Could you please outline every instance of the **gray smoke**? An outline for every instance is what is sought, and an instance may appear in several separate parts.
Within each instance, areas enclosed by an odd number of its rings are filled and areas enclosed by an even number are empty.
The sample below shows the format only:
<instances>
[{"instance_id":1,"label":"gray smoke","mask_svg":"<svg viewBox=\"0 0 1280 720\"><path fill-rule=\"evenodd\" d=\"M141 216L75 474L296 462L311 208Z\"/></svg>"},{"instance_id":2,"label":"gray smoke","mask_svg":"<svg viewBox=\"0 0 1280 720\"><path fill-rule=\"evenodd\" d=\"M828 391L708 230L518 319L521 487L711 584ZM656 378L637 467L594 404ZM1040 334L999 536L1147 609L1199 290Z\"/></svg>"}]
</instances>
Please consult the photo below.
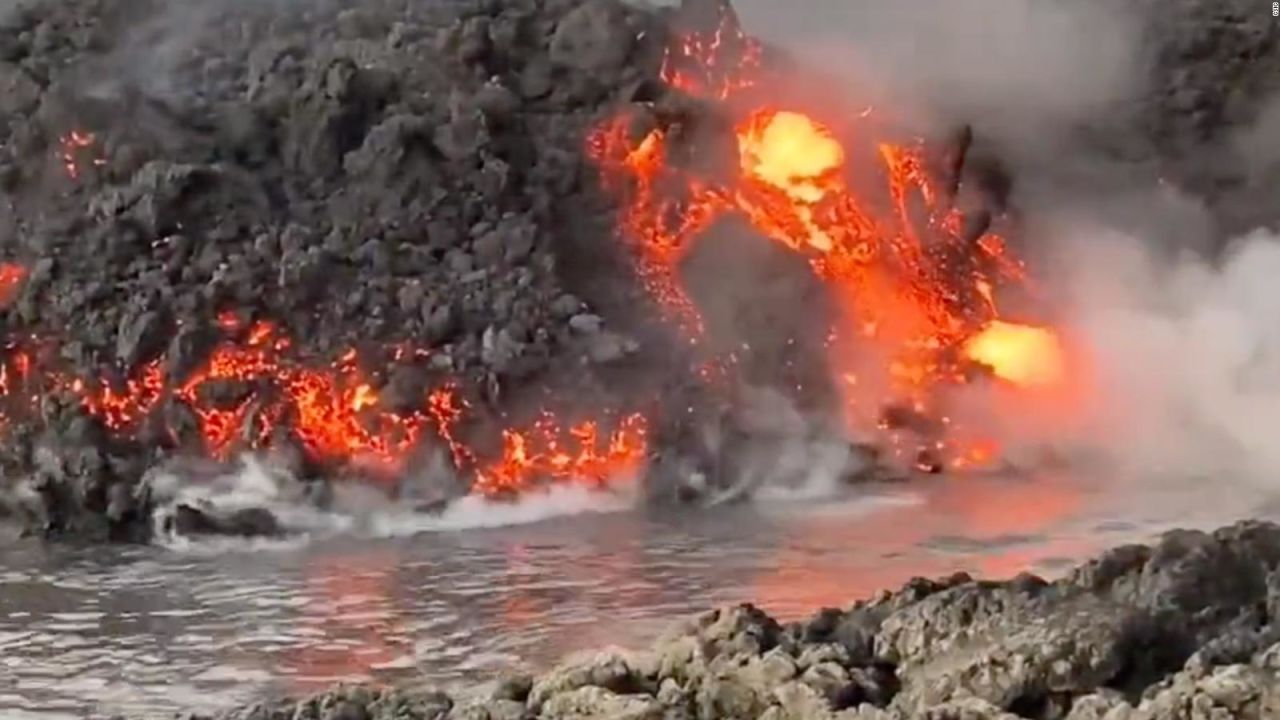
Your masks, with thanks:
<instances>
[{"instance_id":1,"label":"gray smoke","mask_svg":"<svg viewBox=\"0 0 1280 720\"><path fill-rule=\"evenodd\" d=\"M1264 228L1220 237L1225 211L1255 226L1274 219L1280 210L1257 189L1280 183L1280 97L1268 104L1246 124L1221 128L1198 147L1221 162L1213 172L1240 180L1241 191L1205 197L1144 164L1071 145L1082 128L1115 128L1126 110L1164 97L1148 67L1153 16L1140 14L1141 3L1018 1L959 3L937 0L902 3L838 0L804 3L802 8L764 0L740 0L735 4L745 25L847 83L847 91L918 114L932 124L972 121L982 136L1001 149L1021 184L1018 197L1027 217L1024 253L1036 261L1050 316L1085 362L1070 398L969 397L970 410L1014 446L1050 445L1103 457L1118 476L1152 478L1238 478L1231 488L1279 488L1280 449L1271 436L1280 421L1280 298L1280 237ZM1182 127L1184 118L1163 117L1159 126ZM1196 78L1201 69L1189 68L1182 79ZM1187 23L1199 16L1186 6Z\"/></svg>"},{"instance_id":2,"label":"gray smoke","mask_svg":"<svg viewBox=\"0 0 1280 720\"><path fill-rule=\"evenodd\" d=\"M807 0L801 7L765 0L741 0L735 4L745 25L843 82L846 90L895 111L923 113L935 121L968 120L1013 145L1044 148L1054 135L1073 124L1096 118L1133 94L1139 82L1138 22L1124 4L1111 2L1047 2L1043 0L984 0L962 3L939 0L891 3L868 0Z\"/></svg>"}]
</instances>

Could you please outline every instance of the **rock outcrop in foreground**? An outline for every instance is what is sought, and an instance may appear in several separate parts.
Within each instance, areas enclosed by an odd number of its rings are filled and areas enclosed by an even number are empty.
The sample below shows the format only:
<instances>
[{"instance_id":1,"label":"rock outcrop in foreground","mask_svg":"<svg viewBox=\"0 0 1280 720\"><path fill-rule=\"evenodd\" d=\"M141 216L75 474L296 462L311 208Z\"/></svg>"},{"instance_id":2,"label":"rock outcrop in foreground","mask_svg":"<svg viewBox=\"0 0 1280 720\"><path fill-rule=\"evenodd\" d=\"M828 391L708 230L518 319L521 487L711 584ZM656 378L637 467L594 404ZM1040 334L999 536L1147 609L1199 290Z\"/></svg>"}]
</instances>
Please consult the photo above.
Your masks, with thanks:
<instances>
[{"instance_id":1,"label":"rock outcrop in foreground","mask_svg":"<svg viewBox=\"0 0 1280 720\"><path fill-rule=\"evenodd\" d=\"M885 593L845 610L824 609L809 621L783 625L752 605L718 609L678 627L640 654L611 651L570 661L540 677L506 678L483 700L459 700L440 693L411 695L363 688L340 688L308 700L264 704L228 713L219 720L325 720L585 718L617 719L752 718L787 720L838 718L853 720L1028 718L1083 720L1157 720L1280 717L1280 525L1244 522L1215 532L1173 531L1153 546L1126 546L1111 550L1052 583L1026 574L1004 582L979 581L962 574L941 580L914 579L895 593Z\"/></svg>"}]
</instances>

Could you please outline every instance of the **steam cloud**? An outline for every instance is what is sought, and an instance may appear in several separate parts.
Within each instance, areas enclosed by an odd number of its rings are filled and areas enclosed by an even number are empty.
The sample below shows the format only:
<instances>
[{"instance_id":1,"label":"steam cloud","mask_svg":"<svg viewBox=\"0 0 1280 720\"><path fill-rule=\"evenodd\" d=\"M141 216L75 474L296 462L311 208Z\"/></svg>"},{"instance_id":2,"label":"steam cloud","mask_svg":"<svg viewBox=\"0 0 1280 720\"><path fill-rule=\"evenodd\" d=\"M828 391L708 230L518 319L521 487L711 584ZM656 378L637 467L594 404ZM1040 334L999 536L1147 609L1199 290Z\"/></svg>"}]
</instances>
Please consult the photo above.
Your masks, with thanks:
<instances>
[{"instance_id":1,"label":"steam cloud","mask_svg":"<svg viewBox=\"0 0 1280 720\"><path fill-rule=\"evenodd\" d=\"M1261 229L1231 242L1218 264L1190 254L1168 259L1150 251L1151 240L1103 230L1082 238L1078 228L1065 241L1076 256L1067 281L1070 330L1079 334L1095 367L1091 390L1099 401L1088 424L1090 440L1120 462L1129 473L1147 476L1178 474L1223 480L1228 477L1280 489L1274 478L1280 467L1280 448L1272 436L1280 418L1280 327L1274 322L1280 311L1280 290L1274 282L1280 270L1280 237Z\"/></svg>"},{"instance_id":2,"label":"steam cloud","mask_svg":"<svg viewBox=\"0 0 1280 720\"><path fill-rule=\"evenodd\" d=\"M1117 2L1058 3L1033 0L958 3L945 0L920 0L908 3L886 3L873 0L808 0L800 10L769 0L738 0L734 5L747 28L784 47L805 62L847 81L847 88L875 103L903 113L905 103L935 122L963 118L979 123L985 135L994 135L1023 150L1046 149L1055 134L1083 121L1094 119L1133 94L1140 77L1139 27L1137 18Z\"/></svg>"},{"instance_id":3,"label":"steam cloud","mask_svg":"<svg viewBox=\"0 0 1280 720\"><path fill-rule=\"evenodd\" d=\"M811 64L848 81L850 92L915 112L927 123L970 122L1004 154L1020 184L1018 203L1027 210L1029 255L1050 298L1051 321L1068 335L1082 365L1067 398L969 398L971 410L1012 446L1051 445L1102 457L1110 475L1138 480L1209 482L1243 496L1280 489L1280 446L1273 437L1280 420L1280 269L1280 236L1261 228L1224 241L1216 228L1230 225L1214 215L1232 202L1219 198L1215 208L1114 158L1096 154L1066 158L1061 154L1079 127L1106 127L1147 96L1144 21L1132 4L1019 1L966 3L930 0L909 3L833 0L805 2L802 11L768 0L738 0L734 4L745 26ZM1276 184L1280 167L1280 98L1272 99L1249 126L1230 131L1216 147L1253 189ZM1275 220L1275 206L1259 209L1256 196L1243 214L1253 226ZM1105 192L1079 180L1099 180Z\"/></svg>"},{"instance_id":4,"label":"steam cloud","mask_svg":"<svg viewBox=\"0 0 1280 720\"><path fill-rule=\"evenodd\" d=\"M1022 188L1019 200L1029 211L1072 209L1037 225L1041 275L1052 274L1055 320L1082 347L1089 363L1089 385L1076 388L1085 396L1078 414L1058 414L1059 408L1020 408L1026 414L996 424L1015 443L1083 446L1102 453L1128 475L1239 478L1257 487L1280 484L1280 448L1272 429L1280 425L1280 324L1280 236L1261 230L1236 238L1219 258L1203 254L1215 245L1209 213L1197 202L1168 189L1133 185L1101 202L1075 188L1043 187ZM1020 180L1061 159L1061 150L1075 127L1104 122L1144 91L1141 20L1127 3L1009 0L968 3L940 0L888 3L875 0L804 0L801 8L774 0L736 0L734 5L748 30L792 51L799 59L847 82L849 92L872 104L885 103L937 128L954 121L972 121L986 139L998 145ZM213 13L212 6L175 2L162 20L150 22L149 62L127 64L161 77L154 67L172 68L199 22ZM1277 97L1251 126L1234 134L1231 149L1256 183L1273 176L1280 161L1280 101ZM1124 172L1113 160L1089 157L1090 171L1122 185ZM990 408L1004 401L987 398Z\"/></svg>"}]
</instances>

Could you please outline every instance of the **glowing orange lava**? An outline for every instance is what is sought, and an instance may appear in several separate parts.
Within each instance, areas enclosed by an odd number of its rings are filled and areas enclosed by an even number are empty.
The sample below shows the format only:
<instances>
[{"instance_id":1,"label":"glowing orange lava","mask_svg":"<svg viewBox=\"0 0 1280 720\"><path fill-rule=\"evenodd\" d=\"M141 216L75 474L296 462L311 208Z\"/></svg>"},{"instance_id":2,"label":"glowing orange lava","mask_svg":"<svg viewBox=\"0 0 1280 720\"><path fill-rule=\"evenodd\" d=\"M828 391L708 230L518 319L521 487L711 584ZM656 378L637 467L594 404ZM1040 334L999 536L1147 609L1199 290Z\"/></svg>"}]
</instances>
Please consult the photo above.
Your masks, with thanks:
<instances>
[{"instance_id":1,"label":"glowing orange lava","mask_svg":"<svg viewBox=\"0 0 1280 720\"><path fill-rule=\"evenodd\" d=\"M255 424L245 445L254 447L267 443L278 423L287 418L293 432L314 457L324 460L371 459L395 468L418 442L432 417L426 411L428 397L423 400L424 411L407 415L380 411L380 395L358 369L356 352L349 350L324 370L299 366L280 359L289 344L270 323L258 322L249 328L243 344L226 343L215 350L203 368L188 377L175 393L198 415L208 451L215 456L225 456L243 429L250 409L256 406ZM212 383L230 384L250 389L228 405L205 401L200 392ZM219 319L222 327L238 327L225 316Z\"/></svg>"},{"instance_id":2,"label":"glowing orange lava","mask_svg":"<svg viewBox=\"0 0 1280 720\"><path fill-rule=\"evenodd\" d=\"M995 376L1021 387L1039 387L1055 385L1063 380L1065 373L1064 353L1059 337L1049 329L1000 321L994 321L966 342L964 348L966 356L989 368Z\"/></svg>"},{"instance_id":3,"label":"glowing orange lava","mask_svg":"<svg viewBox=\"0 0 1280 720\"><path fill-rule=\"evenodd\" d=\"M113 430L122 430L128 428L150 413L163 394L165 381L159 361L153 361L142 368L135 378L127 380L122 387L117 387L104 379L94 384L74 379L69 388L79 396L87 412L100 418L106 427Z\"/></svg>"},{"instance_id":4,"label":"glowing orange lava","mask_svg":"<svg viewBox=\"0 0 1280 720\"><path fill-rule=\"evenodd\" d=\"M636 248L642 276L664 305L688 313L689 304L674 281L676 266L697 236L720 214L738 211L765 235L809 256L815 272L832 284L849 312L842 333L887 341L893 345L892 374L903 392L956 373L938 364L938 350L960 342L996 317L992 289L1021 271L1021 265L1005 257L1003 242L993 234L962 247L959 213L943 203L925 172L923 147L880 145L879 154L886 183L883 204L858 196L844 179L845 153L831 130L812 117L792 111L758 110L737 128L740 174L729 187L713 186L665 163L665 135L655 129L626 155L599 158L609 172L620 173L631 183L614 180L614 187L630 188L620 219L624 232ZM657 193L660 178L666 184L679 183L675 192ZM618 137L595 143L597 149L618 147ZM599 131L605 135L621 132L617 125L606 125ZM921 209L911 207L918 198Z\"/></svg>"},{"instance_id":5,"label":"glowing orange lava","mask_svg":"<svg viewBox=\"0 0 1280 720\"><path fill-rule=\"evenodd\" d=\"M643 464L647 451L647 422L641 414L623 417L611 433L603 436L595 422L582 422L566 429L562 427L550 416L544 416L528 431L504 430L502 457L477 470L474 488L486 494L497 495L524 488L530 476L553 480L573 479L602 487L612 479L636 472Z\"/></svg>"},{"instance_id":6,"label":"glowing orange lava","mask_svg":"<svg viewBox=\"0 0 1280 720\"><path fill-rule=\"evenodd\" d=\"M642 467L648 452L645 418L629 414L605 430L591 420L566 425L547 411L531 430L503 430L501 455L484 457L465 441L460 430L470 406L451 381L425 391L418 409L398 413L385 407L377 383L361 371L356 351L347 351L326 366L310 366L290 358L291 342L270 322L245 323L225 312L214 323L227 335L198 369L179 382L168 377L161 360L148 361L125 380L71 378L55 371L33 376L31 354L11 344L0 363L0 428L16 416L31 418L43 392L68 393L77 398L83 410L121 438L135 435L168 402L183 404L194 414L205 454L224 459L236 452L270 447L282 430L294 437L313 460L337 463L356 461L367 469L398 473L424 440L434 440L449 451L457 471L472 478L472 492L488 495L505 495L548 482L579 481L602 487L614 478L631 476ZM419 357L420 351L395 353Z\"/></svg>"},{"instance_id":7,"label":"glowing orange lava","mask_svg":"<svg viewBox=\"0 0 1280 720\"><path fill-rule=\"evenodd\" d=\"M808 204L816 203L826 196L834 173L838 172L845 160L843 148L829 130L807 116L794 112L781 111L759 113L745 124L739 133L739 153L744 174L780 189L797 202Z\"/></svg>"},{"instance_id":8,"label":"glowing orange lava","mask_svg":"<svg viewBox=\"0 0 1280 720\"><path fill-rule=\"evenodd\" d=\"M588 141L590 153L601 169L605 185L621 198L620 232L633 249L639 277L669 316L679 319L694 340L704 331L697 311L677 280L678 266L696 240L720 215L735 214L747 219L758 232L807 257L815 273L827 282L841 314L828 340L830 364L844 398L846 420L854 432L884 425L878 418L886 404L905 404L921 414L942 415L935 406L942 388L967 382L966 362L996 363L995 374L1015 384L1036 384L1064 371L1050 331L979 341L1005 346L998 358L962 352L972 338L1012 326L1000 321L998 298L1003 287L1025 284L1025 269L995 232L973 235L933 170L937 165L922 141L871 143L855 157L842 141L844 135L811 113L758 100L759 46L744 42L730 14L724 14L716 31L679 39L662 76L673 88L718 103L719 110L736 119L737 172L716 177L683 165L675 136L662 124L638 139L631 136L631 124L620 117L602 123ZM974 463L993 454L985 440L978 447L944 448L960 461ZM731 40L747 60L738 65L717 52ZM862 178L879 176L879 186Z\"/></svg>"}]
</instances>

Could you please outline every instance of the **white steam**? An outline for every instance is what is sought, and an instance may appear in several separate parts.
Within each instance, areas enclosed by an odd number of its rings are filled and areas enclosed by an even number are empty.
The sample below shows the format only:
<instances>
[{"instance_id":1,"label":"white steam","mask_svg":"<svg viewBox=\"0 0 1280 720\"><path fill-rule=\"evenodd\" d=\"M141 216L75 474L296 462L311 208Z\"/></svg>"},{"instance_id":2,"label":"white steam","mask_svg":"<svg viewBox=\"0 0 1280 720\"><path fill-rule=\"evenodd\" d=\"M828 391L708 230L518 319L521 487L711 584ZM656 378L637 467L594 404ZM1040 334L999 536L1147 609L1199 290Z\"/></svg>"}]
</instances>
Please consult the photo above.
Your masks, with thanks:
<instances>
[{"instance_id":1,"label":"white steam","mask_svg":"<svg viewBox=\"0 0 1280 720\"><path fill-rule=\"evenodd\" d=\"M1149 251L1150 243L1113 232L1073 238L1068 323L1089 354L1093 367L1087 391L1096 393L1098 401L1090 421L1090 437L1130 474L1142 476L1171 475L1242 479L1280 490L1280 445L1274 438L1280 423L1280 322L1280 237L1259 230L1234 241L1216 267L1189 253L1169 260Z\"/></svg>"},{"instance_id":2,"label":"white steam","mask_svg":"<svg viewBox=\"0 0 1280 720\"><path fill-rule=\"evenodd\" d=\"M1280 236L1261 230L1236 238L1223 254L1213 210L1115 159L1063 152L1064 143L1078 125L1106 127L1145 96L1143 18L1136 4L1024 0L880 2L876 0L810 0L795 7L770 0L734 0L746 28L847 82L847 92L936 123L971 121L980 136L998 147L1018 180L1018 201L1030 221L1026 242L1054 324L1065 332L1087 366L1073 381L1069 398L987 397L984 418L1012 446L1051 445L1102 458L1117 477L1192 480L1211 477L1217 489L1280 491L1280 304ZM1280 181L1280 98L1274 99L1251 126L1227 133L1217 159L1236 163L1243 178L1256 189ZM1280 207L1255 208L1266 193L1239 197L1252 206L1240 215L1257 224L1280 214ZM1068 163L1077 178L1072 188L1059 187ZM1058 221L1068 206L1074 215L1068 224ZM1082 172L1099 181L1081 183ZM1218 210L1232 201L1217 198Z\"/></svg>"},{"instance_id":3,"label":"white steam","mask_svg":"<svg viewBox=\"0 0 1280 720\"><path fill-rule=\"evenodd\" d=\"M215 553L230 549L275 547L288 548L312 538L334 536L395 537L434 532L447 532L535 523L562 516L626 511L636 505L639 495L635 478L616 478L607 492L568 482L526 491L513 501L499 501L469 494L444 504L434 512L423 511L406 502L393 500L382 490L353 479L333 483L331 498L321 506L309 500L307 485L267 459L246 454L237 465L209 475L185 470L155 472L150 480L158 505L155 520L158 539L169 547L187 551ZM284 535L278 538L244 538L209 535L186 536L168 531L164 521L181 505L199 509L215 517L224 517L238 510L267 510L275 519Z\"/></svg>"}]
</instances>

